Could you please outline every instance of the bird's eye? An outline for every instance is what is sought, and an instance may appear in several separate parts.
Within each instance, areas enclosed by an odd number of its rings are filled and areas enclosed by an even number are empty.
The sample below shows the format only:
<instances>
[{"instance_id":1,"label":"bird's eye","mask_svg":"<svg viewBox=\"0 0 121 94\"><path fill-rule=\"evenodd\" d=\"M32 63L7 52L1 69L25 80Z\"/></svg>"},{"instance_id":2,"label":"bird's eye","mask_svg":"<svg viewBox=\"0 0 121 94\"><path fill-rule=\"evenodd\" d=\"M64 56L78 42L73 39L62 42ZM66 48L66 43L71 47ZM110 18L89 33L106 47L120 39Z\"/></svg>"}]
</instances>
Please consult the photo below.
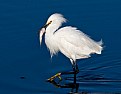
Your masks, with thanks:
<instances>
[{"instance_id":1,"label":"bird's eye","mask_svg":"<svg viewBox=\"0 0 121 94\"><path fill-rule=\"evenodd\" d=\"M49 22L52 23L52 21Z\"/></svg>"}]
</instances>

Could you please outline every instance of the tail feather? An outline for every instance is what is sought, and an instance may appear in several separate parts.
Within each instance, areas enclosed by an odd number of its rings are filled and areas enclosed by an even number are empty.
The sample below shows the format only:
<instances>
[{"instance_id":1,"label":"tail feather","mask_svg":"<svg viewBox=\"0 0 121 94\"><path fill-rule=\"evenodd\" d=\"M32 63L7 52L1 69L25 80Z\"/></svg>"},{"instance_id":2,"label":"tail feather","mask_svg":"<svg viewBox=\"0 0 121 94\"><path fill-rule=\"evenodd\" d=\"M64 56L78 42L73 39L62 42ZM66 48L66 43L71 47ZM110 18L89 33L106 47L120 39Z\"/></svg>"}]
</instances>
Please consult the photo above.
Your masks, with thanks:
<instances>
[{"instance_id":1,"label":"tail feather","mask_svg":"<svg viewBox=\"0 0 121 94\"><path fill-rule=\"evenodd\" d=\"M101 54L101 53L103 49L102 44L103 46L103 42L102 39L98 42L97 43L98 45L95 50L95 53L100 54Z\"/></svg>"},{"instance_id":2,"label":"tail feather","mask_svg":"<svg viewBox=\"0 0 121 94\"><path fill-rule=\"evenodd\" d=\"M101 47L103 44L102 38L99 42L97 42Z\"/></svg>"},{"instance_id":3,"label":"tail feather","mask_svg":"<svg viewBox=\"0 0 121 94\"><path fill-rule=\"evenodd\" d=\"M100 46L98 50L99 51L96 51L97 54L101 54L101 53L103 49L104 48Z\"/></svg>"}]
</instances>

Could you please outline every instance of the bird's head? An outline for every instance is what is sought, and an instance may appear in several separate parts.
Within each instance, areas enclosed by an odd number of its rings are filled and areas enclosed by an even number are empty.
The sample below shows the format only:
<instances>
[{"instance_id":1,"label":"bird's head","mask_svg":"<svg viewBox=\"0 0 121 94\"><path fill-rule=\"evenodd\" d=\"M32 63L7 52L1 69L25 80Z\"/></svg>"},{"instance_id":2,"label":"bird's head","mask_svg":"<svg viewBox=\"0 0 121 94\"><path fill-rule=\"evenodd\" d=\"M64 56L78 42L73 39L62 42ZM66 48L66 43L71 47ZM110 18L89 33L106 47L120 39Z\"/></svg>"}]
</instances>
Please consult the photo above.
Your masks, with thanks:
<instances>
[{"instance_id":1,"label":"bird's head","mask_svg":"<svg viewBox=\"0 0 121 94\"><path fill-rule=\"evenodd\" d=\"M48 18L47 23L46 22L47 27L52 26L58 28L62 25L62 23L66 22L66 20L63 16L62 14L56 13L54 14L53 14Z\"/></svg>"},{"instance_id":2,"label":"bird's head","mask_svg":"<svg viewBox=\"0 0 121 94\"><path fill-rule=\"evenodd\" d=\"M46 23L42 28L40 31L40 42L41 44L43 34L49 30L50 28L50 31L54 31L53 32L57 30L62 24L62 23L66 22L66 20L63 16L62 14L56 13L54 14L52 14L48 19Z\"/></svg>"}]
</instances>

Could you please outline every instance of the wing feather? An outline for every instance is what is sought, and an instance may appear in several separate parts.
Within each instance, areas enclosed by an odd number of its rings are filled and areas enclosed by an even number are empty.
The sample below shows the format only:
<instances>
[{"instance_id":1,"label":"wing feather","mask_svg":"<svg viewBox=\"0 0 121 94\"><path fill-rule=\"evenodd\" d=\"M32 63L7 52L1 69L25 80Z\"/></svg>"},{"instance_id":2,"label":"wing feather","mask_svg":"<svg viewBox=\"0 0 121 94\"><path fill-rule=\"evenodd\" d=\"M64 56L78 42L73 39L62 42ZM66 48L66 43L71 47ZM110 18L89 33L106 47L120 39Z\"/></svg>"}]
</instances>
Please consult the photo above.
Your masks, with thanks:
<instances>
[{"instance_id":1,"label":"wing feather","mask_svg":"<svg viewBox=\"0 0 121 94\"><path fill-rule=\"evenodd\" d=\"M101 44L102 46L102 40L99 42L97 42L91 39L90 37L79 30L77 30L77 28L69 26L65 27L64 27L58 30L55 34L57 34L57 36L61 39L59 40L63 39L68 42L75 46L76 47L82 47L86 49L84 50L89 50L93 52L91 53L96 53L101 54L102 49Z\"/></svg>"}]
</instances>

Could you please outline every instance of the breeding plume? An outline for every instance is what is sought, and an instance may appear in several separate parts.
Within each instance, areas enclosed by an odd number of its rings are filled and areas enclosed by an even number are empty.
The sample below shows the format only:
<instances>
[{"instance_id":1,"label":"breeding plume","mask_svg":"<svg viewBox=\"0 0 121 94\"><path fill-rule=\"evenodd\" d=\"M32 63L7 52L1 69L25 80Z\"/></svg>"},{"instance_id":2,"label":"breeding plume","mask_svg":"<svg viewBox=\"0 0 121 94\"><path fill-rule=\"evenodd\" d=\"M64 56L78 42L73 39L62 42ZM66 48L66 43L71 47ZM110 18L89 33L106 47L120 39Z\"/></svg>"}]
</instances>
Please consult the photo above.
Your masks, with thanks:
<instances>
[{"instance_id":1,"label":"breeding plume","mask_svg":"<svg viewBox=\"0 0 121 94\"><path fill-rule=\"evenodd\" d=\"M76 59L90 58L90 54L95 54L93 53L100 54L101 54L102 49L103 49L102 45L102 41L97 42L93 40L88 36L81 31L76 28L77 27L68 26L60 28L61 25L66 22L66 20L63 16L63 15L56 13L54 14L52 14L48 19L46 23L40 31L40 45L42 41L42 37L45 32L45 42L47 46L49 49L51 57L59 52L63 53L67 58L69 58L71 63L73 67L73 70L77 72L78 70L77 64L76 63ZM61 73L59 73L59 74L52 77L48 80L53 80L55 76L61 75Z\"/></svg>"}]
</instances>

